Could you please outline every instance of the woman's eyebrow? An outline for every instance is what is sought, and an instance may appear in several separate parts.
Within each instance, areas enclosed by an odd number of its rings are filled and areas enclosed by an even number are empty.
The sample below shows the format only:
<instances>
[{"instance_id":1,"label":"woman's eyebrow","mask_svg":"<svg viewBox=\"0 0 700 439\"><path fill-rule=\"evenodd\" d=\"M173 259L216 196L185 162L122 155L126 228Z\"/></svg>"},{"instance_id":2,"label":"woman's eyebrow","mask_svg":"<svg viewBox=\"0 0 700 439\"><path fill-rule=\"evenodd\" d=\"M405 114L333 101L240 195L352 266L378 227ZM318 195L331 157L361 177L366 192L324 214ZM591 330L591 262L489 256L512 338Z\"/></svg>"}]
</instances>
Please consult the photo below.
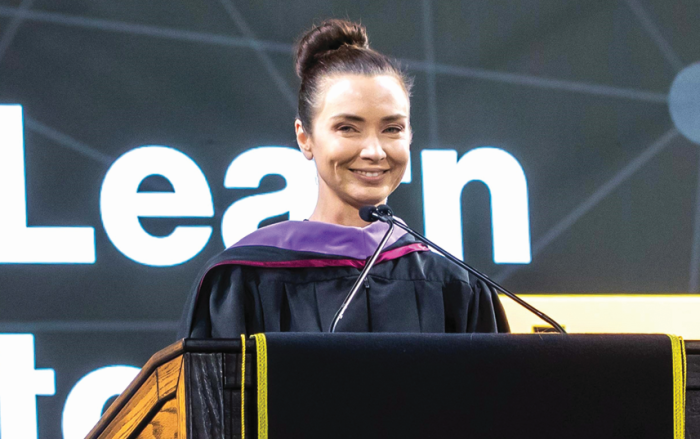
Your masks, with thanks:
<instances>
[{"instance_id":1,"label":"woman's eyebrow","mask_svg":"<svg viewBox=\"0 0 700 439\"><path fill-rule=\"evenodd\" d=\"M365 122L365 119L359 116L345 113L335 115L330 118L333 119L344 119L359 122ZM380 119L383 122L389 122L398 120L406 118L406 115L402 114L393 114L395 115L386 116Z\"/></svg>"},{"instance_id":2,"label":"woman's eyebrow","mask_svg":"<svg viewBox=\"0 0 700 439\"><path fill-rule=\"evenodd\" d=\"M343 113L335 115L330 118L333 119L343 119L360 122L365 122L365 119L359 116L351 114Z\"/></svg>"},{"instance_id":3,"label":"woman's eyebrow","mask_svg":"<svg viewBox=\"0 0 700 439\"><path fill-rule=\"evenodd\" d=\"M406 117L406 115L402 114L394 114L396 115L387 116L382 118L381 120L384 122L389 122L407 118Z\"/></svg>"}]
</instances>

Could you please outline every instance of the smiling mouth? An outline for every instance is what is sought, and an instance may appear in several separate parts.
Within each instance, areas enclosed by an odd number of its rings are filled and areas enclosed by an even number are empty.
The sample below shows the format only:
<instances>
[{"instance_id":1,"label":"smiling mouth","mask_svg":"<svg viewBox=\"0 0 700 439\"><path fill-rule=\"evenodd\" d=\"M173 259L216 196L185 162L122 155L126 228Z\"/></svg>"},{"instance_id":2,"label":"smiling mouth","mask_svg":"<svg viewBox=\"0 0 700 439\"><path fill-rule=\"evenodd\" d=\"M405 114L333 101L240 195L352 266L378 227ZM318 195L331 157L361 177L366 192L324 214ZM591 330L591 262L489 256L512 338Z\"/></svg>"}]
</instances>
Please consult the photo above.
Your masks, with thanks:
<instances>
[{"instance_id":1,"label":"smiling mouth","mask_svg":"<svg viewBox=\"0 0 700 439\"><path fill-rule=\"evenodd\" d=\"M368 171L356 170L352 170L352 173L353 172L366 177L378 177L386 173L388 170Z\"/></svg>"}]
</instances>

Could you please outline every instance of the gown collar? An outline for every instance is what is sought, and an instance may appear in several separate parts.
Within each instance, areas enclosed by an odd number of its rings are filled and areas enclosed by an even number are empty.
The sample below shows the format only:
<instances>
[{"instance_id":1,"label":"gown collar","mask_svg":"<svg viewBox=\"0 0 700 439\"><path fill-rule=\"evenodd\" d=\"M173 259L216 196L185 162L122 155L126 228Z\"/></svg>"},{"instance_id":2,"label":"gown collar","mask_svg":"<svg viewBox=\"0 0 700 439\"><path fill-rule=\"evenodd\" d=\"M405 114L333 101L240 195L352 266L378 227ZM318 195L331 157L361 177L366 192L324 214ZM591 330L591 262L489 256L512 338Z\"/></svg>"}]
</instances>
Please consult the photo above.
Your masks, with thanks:
<instances>
[{"instance_id":1,"label":"gown collar","mask_svg":"<svg viewBox=\"0 0 700 439\"><path fill-rule=\"evenodd\" d=\"M339 256L343 256L355 259L365 259L373 254L387 230L389 225L378 221L364 227L345 226L315 221L285 221L261 228L248 235L235 244L230 248L249 246L267 246L281 249L305 252L311 252ZM403 229L395 228L385 247L389 247L406 234Z\"/></svg>"}]
</instances>

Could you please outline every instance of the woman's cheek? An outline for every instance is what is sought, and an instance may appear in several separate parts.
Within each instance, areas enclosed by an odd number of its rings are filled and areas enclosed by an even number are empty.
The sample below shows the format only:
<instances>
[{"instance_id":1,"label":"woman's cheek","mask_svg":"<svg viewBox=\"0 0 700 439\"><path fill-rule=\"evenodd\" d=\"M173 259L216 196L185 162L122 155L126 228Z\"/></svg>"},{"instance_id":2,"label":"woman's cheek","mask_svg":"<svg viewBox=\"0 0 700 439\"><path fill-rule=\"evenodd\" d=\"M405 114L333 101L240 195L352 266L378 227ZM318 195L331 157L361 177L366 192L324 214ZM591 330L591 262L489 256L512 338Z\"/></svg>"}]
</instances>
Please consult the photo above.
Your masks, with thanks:
<instances>
[{"instance_id":1,"label":"woman's cheek","mask_svg":"<svg viewBox=\"0 0 700 439\"><path fill-rule=\"evenodd\" d=\"M401 147L396 152L395 150L394 159L397 164L401 166L407 166L409 159L409 152L407 148L403 147Z\"/></svg>"},{"instance_id":2,"label":"woman's cheek","mask_svg":"<svg viewBox=\"0 0 700 439\"><path fill-rule=\"evenodd\" d=\"M351 145L343 145L336 151L335 158L339 166L348 166L355 161L356 155Z\"/></svg>"}]
</instances>

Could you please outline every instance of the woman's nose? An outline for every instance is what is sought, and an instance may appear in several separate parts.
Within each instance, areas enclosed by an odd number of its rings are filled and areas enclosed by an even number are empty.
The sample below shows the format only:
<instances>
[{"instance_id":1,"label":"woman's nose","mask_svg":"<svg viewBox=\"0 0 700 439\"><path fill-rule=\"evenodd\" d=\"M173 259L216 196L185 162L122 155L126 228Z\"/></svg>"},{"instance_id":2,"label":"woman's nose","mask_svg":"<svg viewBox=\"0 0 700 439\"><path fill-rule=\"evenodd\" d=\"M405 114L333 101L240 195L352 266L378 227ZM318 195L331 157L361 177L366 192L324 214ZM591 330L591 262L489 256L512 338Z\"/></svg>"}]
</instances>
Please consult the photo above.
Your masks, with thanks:
<instances>
[{"instance_id":1,"label":"woman's nose","mask_svg":"<svg viewBox=\"0 0 700 439\"><path fill-rule=\"evenodd\" d=\"M364 145L360 155L363 158L368 159L374 161L378 161L382 160L386 158L386 153L383 148L379 139L373 136L373 137L368 138Z\"/></svg>"}]
</instances>

